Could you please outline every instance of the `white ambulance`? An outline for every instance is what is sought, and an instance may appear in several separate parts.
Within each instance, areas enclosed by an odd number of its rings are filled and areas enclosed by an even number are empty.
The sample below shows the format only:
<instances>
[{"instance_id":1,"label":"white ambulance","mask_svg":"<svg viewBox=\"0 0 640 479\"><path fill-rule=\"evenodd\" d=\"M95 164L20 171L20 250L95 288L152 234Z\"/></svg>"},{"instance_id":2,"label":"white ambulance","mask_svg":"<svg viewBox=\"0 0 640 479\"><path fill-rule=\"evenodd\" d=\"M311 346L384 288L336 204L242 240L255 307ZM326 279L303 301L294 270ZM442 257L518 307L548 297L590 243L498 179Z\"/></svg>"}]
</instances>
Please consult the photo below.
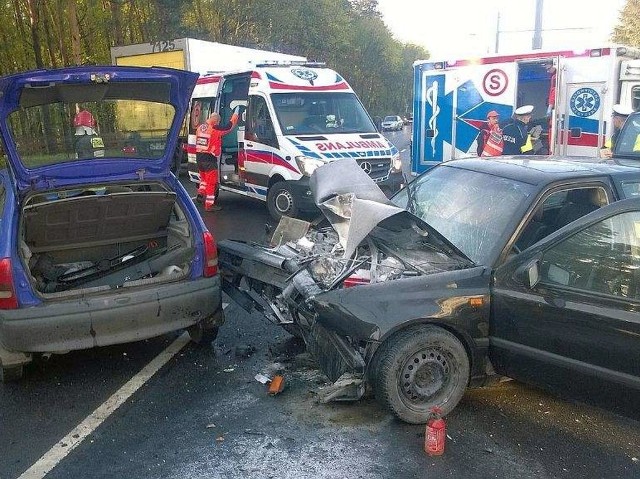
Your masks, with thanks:
<instances>
[{"instance_id":1,"label":"white ambulance","mask_svg":"<svg viewBox=\"0 0 640 479\"><path fill-rule=\"evenodd\" d=\"M199 177L195 160L195 134L198 125L205 121L212 109L221 114L223 124L227 122L236 106L241 105L243 113L236 129L223 137L219 189L257 198L266 202L272 217L278 218L284 215L295 216L315 209L309 188L309 177L317 167L337 159L352 158L387 192L398 190L402 182L401 163L398 149L379 132L356 94L341 75L321 64L306 62L272 62L255 66L246 70L201 76L194 91L189 119L188 155L190 179L197 182Z\"/></svg>"},{"instance_id":2,"label":"white ambulance","mask_svg":"<svg viewBox=\"0 0 640 479\"><path fill-rule=\"evenodd\" d=\"M502 124L509 119L517 107L530 104L535 107L529 127L540 126L542 132L535 151L540 154L598 157L607 137L612 133L611 116L613 104L621 103L635 110L640 109L640 50L623 46L608 46L576 51L535 51L512 55L503 55L457 60L414 62L414 80L412 154L412 174L419 174L441 161L477 155L476 143L480 131L487 122L487 114L492 111L498 112ZM555 86L555 98L549 110L549 91Z\"/></svg>"}]
</instances>

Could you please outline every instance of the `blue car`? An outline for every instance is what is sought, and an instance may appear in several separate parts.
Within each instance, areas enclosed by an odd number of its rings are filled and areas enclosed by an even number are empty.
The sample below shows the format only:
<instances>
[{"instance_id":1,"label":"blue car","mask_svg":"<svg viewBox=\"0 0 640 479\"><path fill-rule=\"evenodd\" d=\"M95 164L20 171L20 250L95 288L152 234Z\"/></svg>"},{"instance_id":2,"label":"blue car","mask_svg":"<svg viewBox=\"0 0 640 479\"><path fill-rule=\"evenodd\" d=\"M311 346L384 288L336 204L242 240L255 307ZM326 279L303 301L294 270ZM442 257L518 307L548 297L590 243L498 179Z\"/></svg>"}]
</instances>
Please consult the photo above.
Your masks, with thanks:
<instances>
[{"instance_id":1,"label":"blue car","mask_svg":"<svg viewBox=\"0 0 640 479\"><path fill-rule=\"evenodd\" d=\"M37 354L53 354L145 339L186 328L194 341L208 345L224 321L216 243L184 188L170 170L178 136L197 74L173 69L105 66L85 66L53 70L38 70L0 78L0 126L4 165L0 164L0 376L3 381L19 379L23 374L23 367Z\"/></svg>"}]
</instances>

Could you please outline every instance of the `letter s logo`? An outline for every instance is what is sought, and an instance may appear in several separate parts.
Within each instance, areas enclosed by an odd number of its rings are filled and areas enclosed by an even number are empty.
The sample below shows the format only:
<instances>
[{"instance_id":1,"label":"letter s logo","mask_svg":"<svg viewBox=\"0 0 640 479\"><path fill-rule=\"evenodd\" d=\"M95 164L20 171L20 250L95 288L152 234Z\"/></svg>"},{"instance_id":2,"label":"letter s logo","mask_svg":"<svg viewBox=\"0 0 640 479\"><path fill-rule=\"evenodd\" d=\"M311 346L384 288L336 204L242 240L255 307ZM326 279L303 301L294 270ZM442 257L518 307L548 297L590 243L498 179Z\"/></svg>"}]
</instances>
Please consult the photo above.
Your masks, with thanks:
<instances>
[{"instance_id":1,"label":"letter s logo","mask_svg":"<svg viewBox=\"0 0 640 479\"><path fill-rule=\"evenodd\" d=\"M503 70L497 69L492 69L485 74L483 81L483 88L486 94L493 96L498 96L505 92L507 88L509 81L507 75Z\"/></svg>"}]
</instances>

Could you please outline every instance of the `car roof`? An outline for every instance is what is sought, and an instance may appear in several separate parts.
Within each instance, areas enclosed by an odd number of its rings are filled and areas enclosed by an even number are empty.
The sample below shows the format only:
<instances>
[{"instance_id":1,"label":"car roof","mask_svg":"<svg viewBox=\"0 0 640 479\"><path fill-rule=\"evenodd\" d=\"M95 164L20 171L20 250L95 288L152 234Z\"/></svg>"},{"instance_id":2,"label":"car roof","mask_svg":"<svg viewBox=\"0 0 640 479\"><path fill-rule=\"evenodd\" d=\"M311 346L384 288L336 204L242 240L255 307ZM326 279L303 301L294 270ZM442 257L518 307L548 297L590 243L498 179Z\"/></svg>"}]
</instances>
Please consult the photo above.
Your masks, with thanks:
<instances>
[{"instance_id":1,"label":"car roof","mask_svg":"<svg viewBox=\"0 0 640 479\"><path fill-rule=\"evenodd\" d=\"M640 177L640 162L628 161L605 160L582 157L565 158L557 156L516 156L508 157L462 159L445 162L443 166L452 167L477 171L534 185L546 184L557 181L601 176L626 177Z\"/></svg>"}]
</instances>

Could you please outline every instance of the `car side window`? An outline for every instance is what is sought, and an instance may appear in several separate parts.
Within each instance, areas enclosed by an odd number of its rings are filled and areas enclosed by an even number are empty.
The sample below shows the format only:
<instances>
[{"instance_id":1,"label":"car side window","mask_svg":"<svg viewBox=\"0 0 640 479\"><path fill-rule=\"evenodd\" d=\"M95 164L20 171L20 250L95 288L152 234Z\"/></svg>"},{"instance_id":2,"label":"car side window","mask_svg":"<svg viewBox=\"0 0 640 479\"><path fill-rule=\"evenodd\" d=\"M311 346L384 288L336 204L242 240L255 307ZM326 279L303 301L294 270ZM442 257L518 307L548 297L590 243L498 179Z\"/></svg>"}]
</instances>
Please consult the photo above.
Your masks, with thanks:
<instances>
[{"instance_id":1,"label":"car side window","mask_svg":"<svg viewBox=\"0 0 640 479\"><path fill-rule=\"evenodd\" d=\"M516 245L519 250L523 250L566 225L591 212L610 203L606 190L602 187L593 186L559 190L552 193L536 206L534 213L517 240Z\"/></svg>"},{"instance_id":2,"label":"car side window","mask_svg":"<svg viewBox=\"0 0 640 479\"><path fill-rule=\"evenodd\" d=\"M633 299L640 299L639 281L640 277L640 211L624 213L608 218L577 233L544 252L540 265L540 276L542 284L557 285L581 290L591 293L618 296Z\"/></svg>"}]
</instances>

